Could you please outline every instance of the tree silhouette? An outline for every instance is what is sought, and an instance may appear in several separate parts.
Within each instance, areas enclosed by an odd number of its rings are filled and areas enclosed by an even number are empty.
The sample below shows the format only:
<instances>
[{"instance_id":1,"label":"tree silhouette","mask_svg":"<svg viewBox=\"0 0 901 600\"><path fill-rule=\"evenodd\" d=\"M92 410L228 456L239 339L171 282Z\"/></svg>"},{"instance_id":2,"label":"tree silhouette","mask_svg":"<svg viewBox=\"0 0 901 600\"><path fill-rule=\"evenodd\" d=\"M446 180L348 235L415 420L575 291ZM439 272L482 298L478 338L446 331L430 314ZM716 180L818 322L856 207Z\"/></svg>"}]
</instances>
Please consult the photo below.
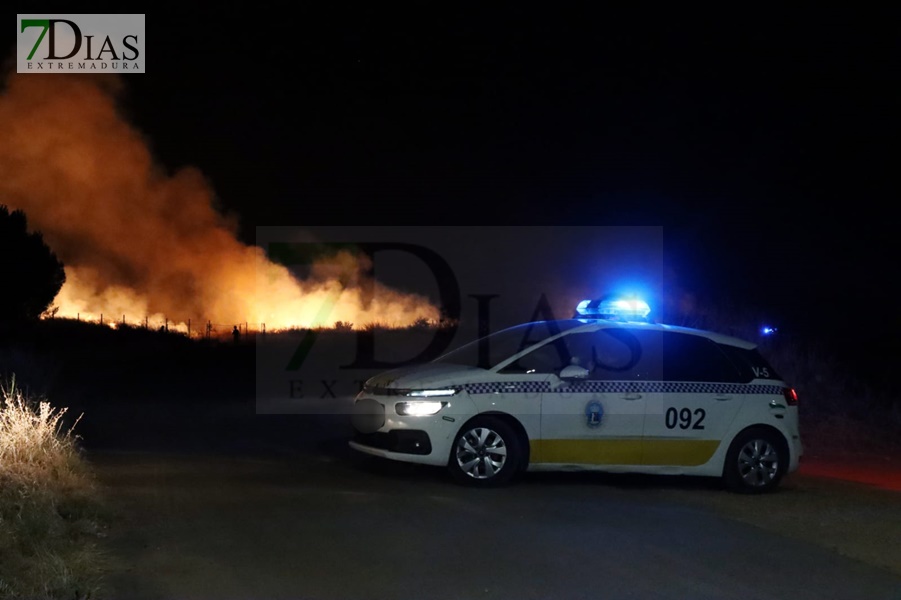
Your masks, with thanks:
<instances>
[{"instance_id":1,"label":"tree silhouette","mask_svg":"<svg viewBox=\"0 0 901 600\"><path fill-rule=\"evenodd\" d=\"M48 308L65 281L65 271L62 263L44 241L41 232L29 232L25 213L20 210L11 211L4 205L0 205L0 323L28 319L36 319Z\"/></svg>"}]
</instances>

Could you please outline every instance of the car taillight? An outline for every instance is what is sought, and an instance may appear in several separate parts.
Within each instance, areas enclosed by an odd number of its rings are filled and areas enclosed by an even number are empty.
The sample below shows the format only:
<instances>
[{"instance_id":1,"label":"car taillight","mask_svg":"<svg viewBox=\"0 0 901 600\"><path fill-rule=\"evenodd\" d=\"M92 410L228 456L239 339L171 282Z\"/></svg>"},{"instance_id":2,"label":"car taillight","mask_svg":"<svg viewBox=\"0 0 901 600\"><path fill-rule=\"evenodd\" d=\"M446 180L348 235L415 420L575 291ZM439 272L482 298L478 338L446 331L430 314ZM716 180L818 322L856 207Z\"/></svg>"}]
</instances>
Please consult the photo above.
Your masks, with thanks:
<instances>
[{"instance_id":1,"label":"car taillight","mask_svg":"<svg viewBox=\"0 0 901 600\"><path fill-rule=\"evenodd\" d=\"M793 406L798 405L798 395L795 389L786 386L783 390L783 394L786 401L788 405Z\"/></svg>"}]
</instances>

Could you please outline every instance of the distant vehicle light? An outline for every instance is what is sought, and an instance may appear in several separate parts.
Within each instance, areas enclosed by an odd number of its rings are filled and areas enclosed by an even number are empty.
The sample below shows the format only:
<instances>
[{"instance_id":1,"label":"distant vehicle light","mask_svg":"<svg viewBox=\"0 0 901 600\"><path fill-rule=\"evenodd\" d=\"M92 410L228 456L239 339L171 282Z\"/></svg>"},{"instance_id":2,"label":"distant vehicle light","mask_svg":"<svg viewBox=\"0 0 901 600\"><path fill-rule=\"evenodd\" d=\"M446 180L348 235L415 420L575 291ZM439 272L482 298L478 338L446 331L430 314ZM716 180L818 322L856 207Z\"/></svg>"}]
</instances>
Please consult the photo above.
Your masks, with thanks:
<instances>
[{"instance_id":1,"label":"distant vehicle light","mask_svg":"<svg viewBox=\"0 0 901 600\"><path fill-rule=\"evenodd\" d=\"M645 301L637 298L609 297L598 300L583 300L577 305L575 318L610 319L635 320L646 320L651 309Z\"/></svg>"},{"instance_id":2,"label":"distant vehicle light","mask_svg":"<svg viewBox=\"0 0 901 600\"><path fill-rule=\"evenodd\" d=\"M765 326L761 328L761 333L766 336L771 335L777 332L777 328L768 326Z\"/></svg>"}]
</instances>

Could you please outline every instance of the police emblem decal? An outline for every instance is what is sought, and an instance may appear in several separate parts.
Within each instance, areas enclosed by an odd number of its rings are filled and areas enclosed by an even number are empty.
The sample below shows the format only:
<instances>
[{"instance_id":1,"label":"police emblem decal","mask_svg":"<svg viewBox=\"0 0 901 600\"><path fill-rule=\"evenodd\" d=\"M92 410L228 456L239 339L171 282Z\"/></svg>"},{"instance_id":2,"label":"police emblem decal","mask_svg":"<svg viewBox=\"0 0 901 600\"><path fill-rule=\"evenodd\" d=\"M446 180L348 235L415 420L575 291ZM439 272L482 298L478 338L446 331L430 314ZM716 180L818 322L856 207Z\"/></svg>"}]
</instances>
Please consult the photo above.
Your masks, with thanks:
<instances>
[{"instance_id":1,"label":"police emblem decal","mask_svg":"<svg viewBox=\"0 0 901 600\"><path fill-rule=\"evenodd\" d=\"M603 417L603 408L600 402L596 401L587 403L585 411L587 426L591 428L595 428L601 425Z\"/></svg>"}]
</instances>

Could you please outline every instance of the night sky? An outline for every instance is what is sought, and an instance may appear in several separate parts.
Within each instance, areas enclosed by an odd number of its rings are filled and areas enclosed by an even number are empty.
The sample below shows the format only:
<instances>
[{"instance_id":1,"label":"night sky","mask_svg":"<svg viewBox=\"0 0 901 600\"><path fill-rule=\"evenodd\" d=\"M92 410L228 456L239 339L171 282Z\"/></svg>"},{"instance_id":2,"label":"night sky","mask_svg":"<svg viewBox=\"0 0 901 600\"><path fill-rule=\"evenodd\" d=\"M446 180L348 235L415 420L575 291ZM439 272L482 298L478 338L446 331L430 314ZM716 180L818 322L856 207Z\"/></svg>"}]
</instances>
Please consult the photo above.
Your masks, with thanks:
<instances>
[{"instance_id":1,"label":"night sky","mask_svg":"<svg viewBox=\"0 0 901 600\"><path fill-rule=\"evenodd\" d=\"M207 175L224 209L240 215L241 237L252 244L258 225L663 225L666 259L686 287L714 298L742 298L780 314L788 327L811 330L828 317L841 332L859 331L861 318L878 318L885 331L901 332L896 309L898 238L891 210L896 201L898 37L895 18L872 9L838 10L748 6L745 11L654 11L625 15L605 9L487 9L479 5L387 11L380 4L325 12L301 4L295 15L220 2L216 8L147 15L147 75L128 75L123 108L167 167L196 166Z\"/></svg>"}]
</instances>

